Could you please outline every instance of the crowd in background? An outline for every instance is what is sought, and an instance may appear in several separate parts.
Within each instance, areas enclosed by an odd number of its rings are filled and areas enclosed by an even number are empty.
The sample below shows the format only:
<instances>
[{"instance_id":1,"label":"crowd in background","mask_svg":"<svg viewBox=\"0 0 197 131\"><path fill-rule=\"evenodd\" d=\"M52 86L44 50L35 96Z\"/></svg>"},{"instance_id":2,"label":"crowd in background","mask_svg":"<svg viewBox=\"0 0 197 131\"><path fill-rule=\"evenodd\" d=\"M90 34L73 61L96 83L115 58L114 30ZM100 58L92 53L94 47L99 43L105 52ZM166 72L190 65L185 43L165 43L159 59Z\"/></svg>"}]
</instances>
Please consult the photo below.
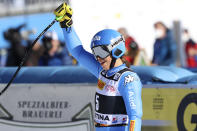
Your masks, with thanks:
<instances>
[{"instance_id":1,"label":"crowd in background","mask_svg":"<svg viewBox=\"0 0 197 131\"><path fill-rule=\"evenodd\" d=\"M60 41L56 32L52 31L49 31L44 34L40 41L35 44L31 50L31 45L33 42L33 40L29 39L27 33L21 32L21 29L26 25L21 25L15 28L10 28L4 32L4 38L9 42L10 46L11 47L6 50L7 49L2 49L0 53L1 66L9 66L7 67L13 66L17 66L20 64L26 53L30 51L29 55L27 60L25 61L24 66L55 66L72 65L76 65L77 63L75 59L71 56L67 50L66 45L65 43Z\"/></svg>"},{"instance_id":2,"label":"crowd in background","mask_svg":"<svg viewBox=\"0 0 197 131\"><path fill-rule=\"evenodd\" d=\"M125 40L126 52L123 58L126 60L126 64L133 65L149 65L154 66L158 65L163 66L176 66L177 48L177 43L176 43L171 29L166 26L163 22L160 21L153 24L155 31L155 40L153 48L153 57L151 61L147 56L146 50L140 47L134 38L128 33L126 28L122 27L117 30L124 36ZM67 50L66 43L59 40L56 32L47 31L44 35L39 42L34 45L29 56L24 65L25 66L54 66L73 65L77 65L77 61L71 56ZM20 25L15 28L11 28L7 29L4 33L4 37L10 44L10 49L0 49L0 66L18 66L22 60L25 55L26 51L29 51L33 40L29 40L28 35L26 35L20 31L26 25ZM182 42L183 40L185 50L187 67L193 68L197 67L197 43L191 38L188 30L184 29L182 33Z\"/></svg>"},{"instance_id":3,"label":"crowd in background","mask_svg":"<svg viewBox=\"0 0 197 131\"><path fill-rule=\"evenodd\" d=\"M191 37L188 30L186 29L184 29L183 32L183 41L185 45L185 50L186 58L187 66L191 68L196 68L197 66L197 44Z\"/></svg>"},{"instance_id":4,"label":"crowd in background","mask_svg":"<svg viewBox=\"0 0 197 131\"><path fill-rule=\"evenodd\" d=\"M177 44L174 37L173 32L171 29L166 26L163 22L159 21L154 23L155 35L155 40L153 48L153 56L151 60L148 59L146 53L145 49L139 47L139 46L132 36L129 35L125 28L121 28L118 30L124 37L127 50L125 56L126 60L132 65L143 65L158 66L156 65L163 66L175 66L178 64L176 63L178 51ZM183 29L182 33L181 31L181 36L182 42L184 49L185 52L181 52L181 53L185 53L186 58L185 60L186 66L184 67L191 68L197 68L197 43L191 38L188 30L187 29Z\"/></svg>"}]
</instances>

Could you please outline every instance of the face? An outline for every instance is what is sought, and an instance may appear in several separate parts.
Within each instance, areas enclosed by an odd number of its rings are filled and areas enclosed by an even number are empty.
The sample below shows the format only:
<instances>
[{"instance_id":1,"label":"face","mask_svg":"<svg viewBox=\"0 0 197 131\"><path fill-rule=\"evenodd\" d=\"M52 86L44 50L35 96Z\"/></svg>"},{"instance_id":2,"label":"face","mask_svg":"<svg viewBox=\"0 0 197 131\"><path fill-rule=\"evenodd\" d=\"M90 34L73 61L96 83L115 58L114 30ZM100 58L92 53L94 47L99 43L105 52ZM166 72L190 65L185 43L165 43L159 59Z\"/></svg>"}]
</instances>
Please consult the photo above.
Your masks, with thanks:
<instances>
[{"instance_id":1,"label":"face","mask_svg":"<svg viewBox=\"0 0 197 131\"><path fill-rule=\"evenodd\" d=\"M52 40L51 42L52 46L51 50L49 52L50 55L52 56L57 52L59 48L59 44L60 44L58 40Z\"/></svg>"},{"instance_id":2,"label":"face","mask_svg":"<svg viewBox=\"0 0 197 131\"><path fill-rule=\"evenodd\" d=\"M157 38L161 38L165 37L166 33L165 34L166 30L165 27L162 26L164 25L158 24L155 25L155 29L156 33L155 31L156 35L155 33L156 37Z\"/></svg>"},{"instance_id":3,"label":"face","mask_svg":"<svg viewBox=\"0 0 197 131\"><path fill-rule=\"evenodd\" d=\"M99 57L97 57L97 61L100 63L104 70L109 70L110 69L110 65L112 60L111 56L109 56L103 59Z\"/></svg>"},{"instance_id":4,"label":"face","mask_svg":"<svg viewBox=\"0 0 197 131\"><path fill-rule=\"evenodd\" d=\"M188 32L184 31L182 35L182 39L185 44L188 40L189 42L190 37Z\"/></svg>"},{"instance_id":5,"label":"face","mask_svg":"<svg viewBox=\"0 0 197 131\"><path fill-rule=\"evenodd\" d=\"M125 28L121 28L117 30L119 31L118 32L123 35L124 38L126 39L128 36L127 30Z\"/></svg>"}]
</instances>

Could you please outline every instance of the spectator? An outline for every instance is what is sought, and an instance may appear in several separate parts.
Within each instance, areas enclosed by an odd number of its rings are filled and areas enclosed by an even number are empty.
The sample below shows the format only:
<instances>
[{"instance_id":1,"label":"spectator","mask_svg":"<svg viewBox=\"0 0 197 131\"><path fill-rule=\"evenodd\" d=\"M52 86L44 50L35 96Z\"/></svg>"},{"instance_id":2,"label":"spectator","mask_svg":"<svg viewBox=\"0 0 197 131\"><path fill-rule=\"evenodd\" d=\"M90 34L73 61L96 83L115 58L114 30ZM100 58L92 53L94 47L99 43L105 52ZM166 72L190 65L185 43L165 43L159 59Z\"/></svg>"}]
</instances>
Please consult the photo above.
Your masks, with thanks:
<instances>
[{"instance_id":1,"label":"spectator","mask_svg":"<svg viewBox=\"0 0 197 131\"><path fill-rule=\"evenodd\" d=\"M187 29L184 29L183 33L183 37L182 39L185 45L185 50L186 56L187 66L191 68L197 67L197 46L196 42L193 42L195 41L191 38Z\"/></svg>"},{"instance_id":2,"label":"spectator","mask_svg":"<svg viewBox=\"0 0 197 131\"><path fill-rule=\"evenodd\" d=\"M0 50L0 67L2 67L6 66L7 52L7 50L3 48L1 49Z\"/></svg>"},{"instance_id":3,"label":"spectator","mask_svg":"<svg viewBox=\"0 0 197 131\"><path fill-rule=\"evenodd\" d=\"M149 59L145 50L145 49L142 48L141 50L140 48L135 58L133 65L138 66L147 66L151 65L151 61Z\"/></svg>"},{"instance_id":4,"label":"spectator","mask_svg":"<svg viewBox=\"0 0 197 131\"><path fill-rule=\"evenodd\" d=\"M153 65L159 65L166 66L175 65L176 59L176 44L172 34L171 30L166 27L162 22L156 22L154 25L154 26L156 33L156 39L154 45L154 50L152 62Z\"/></svg>"},{"instance_id":5,"label":"spectator","mask_svg":"<svg viewBox=\"0 0 197 131\"><path fill-rule=\"evenodd\" d=\"M26 65L27 66L38 66L39 64L39 60L42 55L44 51L44 48L40 45L41 44L37 42L33 47L31 52L27 60Z\"/></svg>"},{"instance_id":6,"label":"spectator","mask_svg":"<svg viewBox=\"0 0 197 131\"><path fill-rule=\"evenodd\" d=\"M29 51L29 55L26 61L25 65L28 66L38 66L38 62L40 57L43 53L44 49L40 44L38 41L32 48L30 53ZM30 30L23 30L21 33L22 37L25 41L25 43L27 47L28 50L31 46L34 40L32 40L30 39L30 35L34 34L36 33L36 29L32 29Z\"/></svg>"},{"instance_id":7,"label":"spectator","mask_svg":"<svg viewBox=\"0 0 197 131\"><path fill-rule=\"evenodd\" d=\"M44 48L44 52L42 56L40 57L39 64L41 66L55 66L68 65L72 65L72 59L69 55L70 59L68 59L68 54L65 53L67 52L62 50L64 50L62 46L62 45L58 39L58 37L56 33L54 32L47 32L42 39L42 45Z\"/></svg>"},{"instance_id":8,"label":"spectator","mask_svg":"<svg viewBox=\"0 0 197 131\"><path fill-rule=\"evenodd\" d=\"M125 40L126 52L124 57L125 59L128 63L128 64L133 65L136 57L138 53L139 49L138 45L132 37L130 36L125 28L120 28L119 27L118 32L122 34Z\"/></svg>"},{"instance_id":9,"label":"spectator","mask_svg":"<svg viewBox=\"0 0 197 131\"><path fill-rule=\"evenodd\" d=\"M18 66L22 60L23 56L24 58L25 52L25 46L24 46L21 44L23 39L22 38L20 31L25 25L23 25L25 24L21 25L16 28L11 28L4 32L4 37L10 44L10 48L8 50L6 65L7 66Z\"/></svg>"}]
</instances>

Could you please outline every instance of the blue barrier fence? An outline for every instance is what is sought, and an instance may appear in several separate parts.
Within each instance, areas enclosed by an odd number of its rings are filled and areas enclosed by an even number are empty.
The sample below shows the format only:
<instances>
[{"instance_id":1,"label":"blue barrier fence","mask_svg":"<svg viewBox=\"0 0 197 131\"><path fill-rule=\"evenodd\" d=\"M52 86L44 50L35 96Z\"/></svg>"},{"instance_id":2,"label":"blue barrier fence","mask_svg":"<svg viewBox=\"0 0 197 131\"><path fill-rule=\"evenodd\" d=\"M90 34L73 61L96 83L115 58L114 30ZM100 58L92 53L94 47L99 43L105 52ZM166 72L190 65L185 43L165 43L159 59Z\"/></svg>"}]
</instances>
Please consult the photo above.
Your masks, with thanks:
<instances>
[{"instance_id":1,"label":"blue barrier fence","mask_svg":"<svg viewBox=\"0 0 197 131\"><path fill-rule=\"evenodd\" d=\"M13 83L95 83L97 82L97 78L96 78L84 68L79 66L66 66L62 67L24 67L21 69ZM174 67L156 66L131 66L131 69L139 75L143 84L158 84L156 83L163 84L172 83L189 84L193 84L197 85L197 74L190 71L186 69ZM0 69L0 83L6 83L9 81L16 70L16 67L6 67Z\"/></svg>"}]
</instances>

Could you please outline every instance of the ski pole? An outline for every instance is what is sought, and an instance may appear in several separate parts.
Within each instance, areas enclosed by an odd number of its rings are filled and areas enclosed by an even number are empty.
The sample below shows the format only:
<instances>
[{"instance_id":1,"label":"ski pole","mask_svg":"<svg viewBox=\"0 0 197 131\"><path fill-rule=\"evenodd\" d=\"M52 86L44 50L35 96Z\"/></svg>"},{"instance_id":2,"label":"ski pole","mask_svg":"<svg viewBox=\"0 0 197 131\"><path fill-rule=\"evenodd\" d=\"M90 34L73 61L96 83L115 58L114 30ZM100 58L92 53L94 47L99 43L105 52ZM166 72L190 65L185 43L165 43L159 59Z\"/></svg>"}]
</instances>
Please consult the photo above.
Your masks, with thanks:
<instances>
[{"instance_id":1,"label":"ski pole","mask_svg":"<svg viewBox=\"0 0 197 131\"><path fill-rule=\"evenodd\" d=\"M17 75L21 68L24 64L24 63L28 57L33 47L43 34L56 22L57 19L58 21L58 18L54 19L40 34L33 42L30 46L28 50L27 48L26 51L25 55L22 60L20 64L12 77L8 83L0 93L0 96L6 91L13 81Z\"/></svg>"}]
</instances>

